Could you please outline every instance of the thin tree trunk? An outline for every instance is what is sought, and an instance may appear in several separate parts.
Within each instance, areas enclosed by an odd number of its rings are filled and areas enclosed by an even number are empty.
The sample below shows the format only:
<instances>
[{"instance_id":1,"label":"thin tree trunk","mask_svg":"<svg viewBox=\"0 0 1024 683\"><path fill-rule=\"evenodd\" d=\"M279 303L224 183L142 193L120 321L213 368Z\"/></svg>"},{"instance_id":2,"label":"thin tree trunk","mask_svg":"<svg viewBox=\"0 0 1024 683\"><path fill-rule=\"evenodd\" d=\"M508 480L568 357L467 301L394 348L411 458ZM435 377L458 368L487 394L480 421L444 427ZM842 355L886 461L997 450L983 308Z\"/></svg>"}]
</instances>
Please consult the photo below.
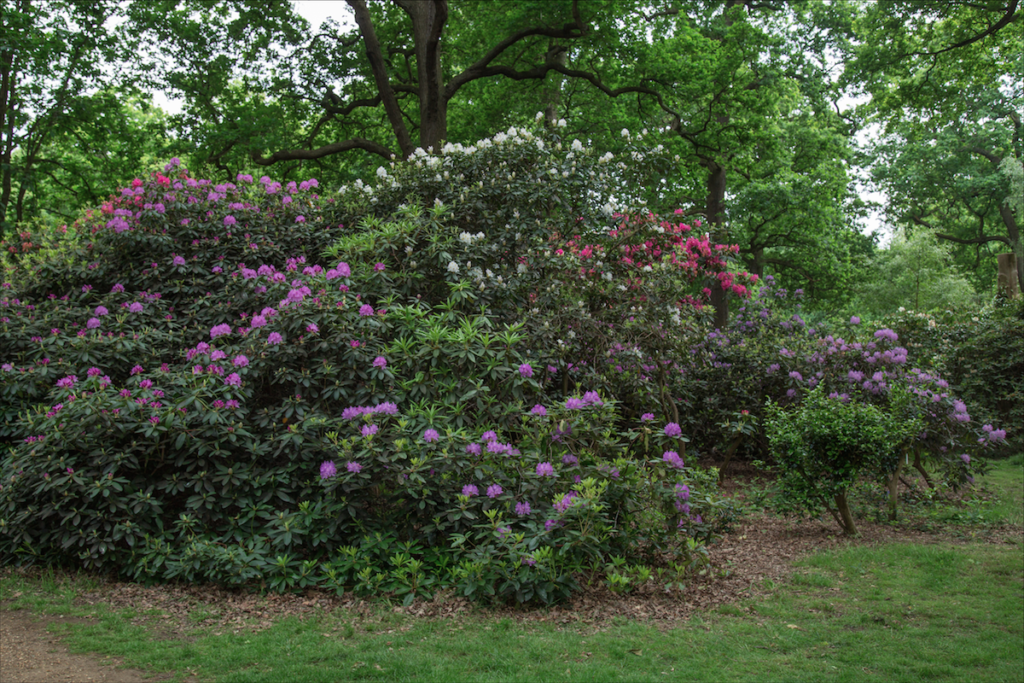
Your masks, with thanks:
<instances>
[{"instance_id":1,"label":"thin tree trunk","mask_svg":"<svg viewBox=\"0 0 1024 683\"><path fill-rule=\"evenodd\" d=\"M709 233L712 239L720 239L724 222L724 210L726 181L727 177L725 167L710 159L702 163L708 170L706 203L705 207L706 217L709 224ZM719 280L711 283L711 302L715 311L715 328L724 329L728 322L729 312L727 292L723 289Z\"/></svg>"},{"instance_id":2,"label":"thin tree trunk","mask_svg":"<svg viewBox=\"0 0 1024 683\"><path fill-rule=\"evenodd\" d=\"M836 494L835 499L836 508L841 519L844 533L848 536L855 536L858 534L853 517L850 511L845 491L840 493Z\"/></svg>"},{"instance_id":3,"label":"thin tree trunk","mask_svg":"<svg viewBox=\"0 0 1024 683\"><path fill-rule=\"evenodd\" d=\"M915 448L915 458L912 466L920 473L929 489L934 489L934 485L931 480L920 458L920 451Z\"/></svg>"},{"instance_id":4,"label":"thin tree trunk","mask_svg":"<svg viewBox=\"0 0 1024 683\"><path fill-rule=\"evenodd\" d=\"M903 459L898 458L895 471L891 475L888 482L889 496L889 520L894 522L897 518L898 502L899 487L901 470L903 465ZM908 457L904 452L904 458Z\"/></svg>"},{"instance_id":5,"label":"thin tree trunk","mask_svg":"<svg viewBox=\"0 0 1024 683\"><path fill-rule=\"evenodd\" d=\"M411 138L406 127L401 110L390 81L380 44L376 34L369 11L364 0L346 0L354 11L355 19L365 44L367 57L374 75L375 82L382 99L387 116L404 157L410 156L414 150Z\"/></svg>"}]
</instances>

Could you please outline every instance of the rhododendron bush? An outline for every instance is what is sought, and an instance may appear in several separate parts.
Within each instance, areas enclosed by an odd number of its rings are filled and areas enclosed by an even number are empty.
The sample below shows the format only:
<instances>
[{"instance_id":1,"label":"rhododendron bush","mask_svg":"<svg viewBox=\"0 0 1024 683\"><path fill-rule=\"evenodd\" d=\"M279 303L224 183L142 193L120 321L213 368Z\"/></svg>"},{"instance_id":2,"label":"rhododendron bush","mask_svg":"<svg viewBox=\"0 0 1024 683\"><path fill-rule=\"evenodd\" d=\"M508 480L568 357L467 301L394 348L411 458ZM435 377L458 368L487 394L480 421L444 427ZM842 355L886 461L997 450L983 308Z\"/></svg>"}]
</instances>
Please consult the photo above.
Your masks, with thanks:
<instances>
[{"instance_id":1,"label":"rhododendron bush","mask_svg":"<svg viewBox=\"0 0 1024 683\"><path fill-rule=\"evenodd\" d=\"M79 238L64 250L5 271L0 313L0 389L4 404L0 474L0 556L6 561L60 562L113 570L145 580L204 580L287 589L318 585L338 590L393 591L410 599L456 584L464 594L547 601L566 595L584 570L601 571L614 554L635 563L674 557L682 575L705 557L701 547L731 521L731 507L715 494L715 481L689 463L676 398L712 286L745 297L753 279L728 267L733 248L715 244L694 225L619 206L611 192L636 170L547 132L513 130L469 148L452 146L379 169L373 182L329 192L314 180L286 183L240 174L232 184L195 179L175 161L145 180L138 179L73 226Z\"/></svg>"}]
</instances>

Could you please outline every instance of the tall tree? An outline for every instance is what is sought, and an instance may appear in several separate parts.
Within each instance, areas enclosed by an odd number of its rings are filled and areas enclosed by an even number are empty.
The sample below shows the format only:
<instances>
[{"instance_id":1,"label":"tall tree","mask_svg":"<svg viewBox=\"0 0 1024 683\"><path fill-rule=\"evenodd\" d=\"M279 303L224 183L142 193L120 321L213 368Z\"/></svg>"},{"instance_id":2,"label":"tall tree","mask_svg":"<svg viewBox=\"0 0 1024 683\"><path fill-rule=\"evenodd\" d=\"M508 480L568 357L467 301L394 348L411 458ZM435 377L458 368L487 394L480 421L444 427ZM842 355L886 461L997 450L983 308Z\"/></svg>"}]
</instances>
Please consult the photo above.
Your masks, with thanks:
<instances>
[{"instance_id":1,"label":"tall tree","mask_svg":"<svg viewBox=\"0 0 1024 683\"><path fill-rule=\"evenodd\" d=\"M78 2L71 0L7 0L0 16L0 233L26 217L26 200L52 160L45 158L44 151L54 141L72 135L75 130L93 127L109 108L119 106L108 99L95 97L96 92L110 84L110 76L105 70L128 48L112 30L112 22L121 12L121 5L113 0Z\"/></svg>"},{"instance_id":2,"label":"tall tree","mask_svg":"<svg viewBox=\"0 0 1024 683\"><path fill-rule=\"evenodd\" d=\"M574 50L617 37L616 19L637 1L589 0L502 0L449 6L448 0L394 0L371 3L361 0L345 0L357 28L348 31L335 22L323 25L313 36L286 5L274 5L266 12L243 0L226 0L215 5L199 2L185 3L167 16L161 3L136 3L131 10L136 25L156 37L160 47L145 59L145 66L185 98L185 115L179 120L199 129L207 121L215 121L219 132L206 149L213 164L244 156L260 166L299 160L316 160L357 149L386 159L410 156L417 147L437 147L448 138L448 109L476 81L501 78L519 82L542 81L552 72L568 80L585 80L610 96L655 91L637 83L607 84L599 72L574 62ZM174 44L181 59L171 63L161 57L168 43ZM270 133L260 132L256 123L271 122Z\"/></svg>"},{"instance_id":3,"label":"tall tree","mask_svg":"<svg viewBox=\"0 0 1024 683\"><path fill-rule=\"evenodd\" d=\"M858 20L850 73L872 99L866 107L872 120L882 127L884 143L877 148L874 171L876 180L890 195L889 211L893 221L909 230L926 229L957 246L962 263L979 263L984 249L994 244L1017 254L1019 284L1024 287L1024 246L1021 239L1019 209L1006 199L1012 196L1007 170L1024 157L1022 118L1024 102L1024 37L1018 0L971 2L960 0L936 3L917 0L910 2L887 1L865 4ZM986 279L994 277L994 269L989 264Z\"/></svg>"}]
</instances>

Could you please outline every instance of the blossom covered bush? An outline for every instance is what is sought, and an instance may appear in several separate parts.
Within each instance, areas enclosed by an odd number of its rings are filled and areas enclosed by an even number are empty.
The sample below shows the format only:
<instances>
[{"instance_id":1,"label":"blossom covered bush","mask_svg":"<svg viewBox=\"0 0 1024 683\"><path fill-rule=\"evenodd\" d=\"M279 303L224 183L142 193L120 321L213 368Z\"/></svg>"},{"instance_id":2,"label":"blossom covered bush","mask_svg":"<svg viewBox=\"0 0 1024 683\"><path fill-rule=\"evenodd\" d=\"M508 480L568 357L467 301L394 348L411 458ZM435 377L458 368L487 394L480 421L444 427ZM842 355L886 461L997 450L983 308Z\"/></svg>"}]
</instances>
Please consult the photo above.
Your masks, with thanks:
<instances>
[{"instance_id":1,"label":"blossom covered bush","mask_svg":"<svg viewBox=\"0 0 1024 683\"><path fill-rule=\"evenodd\" d=\"M909 394L909 404L901 420L916 421L922 427L906 445L905 464L916 466L930 484L927 467L937 471L954 486L970 481L983 462L977 455L1002 447L1008 431L971 417L966 403L958 397L933 356L905 341L892 328L863 324L857 316L839 324L822 321L809 325L792 304L790 295L768 278L755 297L748 300L727 329L710 331L694 348L693 360L684 370L693 391L712 398L701 403L695 395L691 400L696 409L685 411L688 431L701 441L724 443L728 438L729 416L745 410L757 421L764 423L766 400L777 406L798 411L813 391L845 404L867 404L889 411L893 387L904 386ZM752 458L767 461L778 455L769 448L766 431L746 443ZM893 436L892 446L900 442Z\"/></svg>"},{"instance_id":2,"label":"blossom covered bush","mask_svg":"<svg viewBox=\"0 0 1024 683\"><path fill-rule=\"evenodd\" d=\"M734 516L716 493L714 478L690 467L673 391L680 381L686 334L697 329L711 286L745 297L751 278L729 271L729 249L677 221L618 212L607 195L629 169L549 133L512 130L470 150L453 148L378 172L378 184L325 197L315 180L285 184L240 174L233 184L194 179L175 160L146 180L138 179L74 226L78 239L62 251L6 269L0 306L0 389L4 406L0 468L0 556L6 561L71 563L153 581L203 580L284 590L319 585L339 590L394 591L410 599L455 584L465 593L520 601L564 598L583 570L601 569L615 555L639 564L675 555L683 572ZM521 173L515 191L488 184Z\"/></svg>"}]
</instances>

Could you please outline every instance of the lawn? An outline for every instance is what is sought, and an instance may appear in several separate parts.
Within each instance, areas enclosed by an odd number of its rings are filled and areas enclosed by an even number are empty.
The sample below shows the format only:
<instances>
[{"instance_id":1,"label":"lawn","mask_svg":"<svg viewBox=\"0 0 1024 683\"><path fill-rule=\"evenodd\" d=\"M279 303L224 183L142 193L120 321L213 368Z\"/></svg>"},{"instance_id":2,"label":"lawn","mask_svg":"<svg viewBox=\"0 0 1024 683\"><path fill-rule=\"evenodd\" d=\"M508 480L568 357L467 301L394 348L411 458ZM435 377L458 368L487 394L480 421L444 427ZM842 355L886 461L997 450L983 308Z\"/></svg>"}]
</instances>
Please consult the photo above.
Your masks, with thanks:
<instances>
[{"instance_id":1,"label":"lawn","mask_svg":"<svg viewBox=\"0 0 1024 683\"><path fill-rule=\"evenodd\" d=\"M977 515L920 543L854 544L797 559L788 578L757 597L730 603L681 622L640 621L618 617L567 626L543 621L544 612L527 615L479 608L456 618L420 618L392 612L384 603L359 614L349 610L322 611L309 618L284 617L258 633L243 628L237 632L198 625L188 633L162 634L158 614L133 624L143 613L84 604L80 595L103 589L97 579L46 572L26 575L8 571L0 585L2 609L29 609L40 613L91 617L89 622L51 626L74 650L121 657L126 665L183 679L187 672L210 681L333 681L340 680L491 681L578 680L625 681L664 680L917 681L922 680L1021 681L1024 668L1024 551L1020 536L1024 494L1024 471L1019 460L1000 462L982 483L991 496L975 505ZM984 541L965 540L967 527L977 532L1000 531Z\"/></svg>"}]
</instances>

